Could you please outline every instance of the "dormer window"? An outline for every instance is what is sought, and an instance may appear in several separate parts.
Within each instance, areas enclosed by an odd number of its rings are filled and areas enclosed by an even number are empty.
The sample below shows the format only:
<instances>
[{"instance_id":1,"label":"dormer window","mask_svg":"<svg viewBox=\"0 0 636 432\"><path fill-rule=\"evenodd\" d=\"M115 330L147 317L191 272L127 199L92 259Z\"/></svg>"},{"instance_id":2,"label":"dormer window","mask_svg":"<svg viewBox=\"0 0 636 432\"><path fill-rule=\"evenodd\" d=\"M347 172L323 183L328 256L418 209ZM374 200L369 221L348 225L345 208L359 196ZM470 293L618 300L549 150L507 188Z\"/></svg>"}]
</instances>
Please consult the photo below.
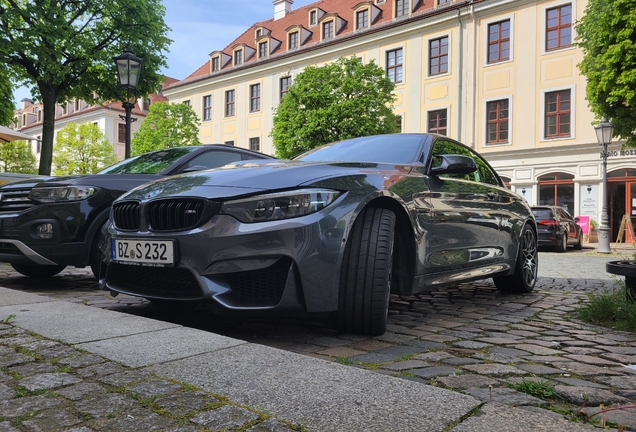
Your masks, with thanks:
<instances>
[{"instance_id":1,"label":"dormer window","mask_svg":"<svg viewBox=\"0 0 636 432\"><path fill-rule=\"evenodd\" d=\"M37 121L40 122L42 121L42 111L41 109L37 111Z\"/></svg>"},{"instance_id":2,"label":"dormer window","mask_svg":"<svg viewBox=\"0 0 636 432\"><path fill-rule=\"evenodd\" d=\"M398 17L405 16L409 15L409 0L395 0L395 16Z\"/></svg>"},{"instance_id":3,"label":"dormer window","mask_svg":"<svg viewBox=\"0 0 636 432\"><path fill-rule=\"evenodd\" d=\"M322 39L324 40L333 38L334 34L334 29L333 27L334 21L327 21L322 24Z\"/></svg>"},{"instance_id":4,"label":"dormer window","mask_svg":"<svg viewBox=\"0 0 636 432\"><path fill-rule=\"evenodd\" d=\"M255 38L260 38L262 34L262 29L257 29L255 33Z\"/></svg>"},{"instance_id":5,"label":"dormer window","mask_svg":"<svg viewBox=\"0 0 636 432\"><path fill-rule=\"evenodd\" d=\"M263 42L259 43L259 58L264 58L268 57L269 52L268 51L268 46L269 46L268 42Z\"/></svg>"},{"instance_id":6,"label":"dormer window","mask_svg":"<svg viewBox=\"0 0 636 432\"><path fill-rule=\"evenodd\" d=\"M358 29L367 28L369 25L369 12L367 8L356 13L356 28Z\"/></svg>"},{"instance_id":7,"label":"dormer window","mask_svg":"<svg viewBox=\"0 0 636 432\"><path fill-rule=\"evenodd\" d=\"M67 113L67 107L66 103L62 104L61 103L62 114L60 115L66 115Z\"/></svg>"},{"instance_id":8,"label":"dormer window","mask_svg":"<svg viewBox=\"0 0 636 432\"><path fill-rule=\"evenodd\" d=\"M238 66L242 64L243 62L243 52L242 50L238 50L234 52L234 66Z\"/></svg>"},{"instance_id":9,"label":"dormer window","mask_svg":"<svg viewBox=\"0 0 636 432\"><path fill-rule=\"evenodd\" d=\"M317 12L318 11L314 10L310 12L309 21L309 25L311 26L315 26L317 23Z\"/></svg>"},{"instance_id":10,"label":"dormer window","mask_svg":"<svg viewBox=\"0 0 636 432\"><path fill-rule=\"evenodd\" d=\"M213 57L212 60L212 72L215 72L220 70L220 58L218 57Z\"/></svg>"},{"instance_id":11,"label":"dormer window","mask_svg":"<svg viewBox=\"0 0 636 432\"><path fill-rule=\"evenodd\" d=\"M80 100L76 99L75 99L74 104L74 111L76 111L76 112L80 110Z\"/></svg>"},{"instance_id":12,"label":"dormer window","mask_svg":"<svg viewBox=\"0 0 636 432\"><path fill-rule=\"evenodd\" d=\"M289 34L288 49L295 49L299 47L299 35L297 31Z\"/></svg>"}]
</instances>

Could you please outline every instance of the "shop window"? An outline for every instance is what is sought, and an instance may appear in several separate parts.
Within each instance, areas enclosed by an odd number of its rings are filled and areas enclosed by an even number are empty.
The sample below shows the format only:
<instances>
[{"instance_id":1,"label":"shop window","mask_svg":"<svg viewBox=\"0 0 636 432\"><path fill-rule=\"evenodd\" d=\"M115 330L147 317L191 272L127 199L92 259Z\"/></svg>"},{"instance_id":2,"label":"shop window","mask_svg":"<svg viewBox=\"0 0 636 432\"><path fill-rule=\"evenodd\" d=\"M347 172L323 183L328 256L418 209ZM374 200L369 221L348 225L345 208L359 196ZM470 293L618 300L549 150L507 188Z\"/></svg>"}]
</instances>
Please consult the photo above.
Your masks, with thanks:
<instances>
[{"instance_id":1,"label":"shop window","mask_svg":"<svg viewBox=\"0 0 636 432\"><path fill-rule=\"evenodd\" d=\"M538 179L539 187L539 194L538 201L539 205L556 205L565 208L567 212L574 213L575 208L574 203L574 176L566 173L554 173L542 176Z\"/></svg>"},{"instance_id":2,"label":"shop window","mask_svg":"<svg viewBox=\"0 0 636 432\"><path fill-rule=\"evenodd\" d=\"M554 50L571 46L572 40L572 4L568 4L546 10L546 51Z\"/></svg>"},{"instance_id":3,"label":"shop window","mask_svg":"<svg viewBox=\"0 0 636 432\"><path fill-rule=\"evenodd\" d=\"M447 109L440 109L442 110L428 111L428 132L443 135L447 135Z\"/></svg>"}]
</instances>

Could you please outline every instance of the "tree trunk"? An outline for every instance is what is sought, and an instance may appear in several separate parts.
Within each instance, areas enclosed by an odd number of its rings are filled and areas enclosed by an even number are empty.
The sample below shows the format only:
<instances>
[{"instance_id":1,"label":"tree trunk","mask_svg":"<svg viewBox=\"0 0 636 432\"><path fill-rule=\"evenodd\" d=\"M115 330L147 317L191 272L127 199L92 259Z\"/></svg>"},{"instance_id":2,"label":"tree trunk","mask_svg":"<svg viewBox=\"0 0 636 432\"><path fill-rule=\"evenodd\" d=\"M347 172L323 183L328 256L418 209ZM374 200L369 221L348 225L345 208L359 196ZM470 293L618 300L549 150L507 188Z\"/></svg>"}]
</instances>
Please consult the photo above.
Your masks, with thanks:
<instances>
[{"instance_id":1,"label":"tree trunk","mask_svg":"<svg viewBox=\"0 0 636 432\"><path fill-rule=\"evenodd\" d=\"M39 175L50 175L51 171L53 147L55 116L57 92L57 88L46 84L40 84L39 87L41 93L43 108L43 117L42 138L39 168Z\"/></svg>"}]
</instances>

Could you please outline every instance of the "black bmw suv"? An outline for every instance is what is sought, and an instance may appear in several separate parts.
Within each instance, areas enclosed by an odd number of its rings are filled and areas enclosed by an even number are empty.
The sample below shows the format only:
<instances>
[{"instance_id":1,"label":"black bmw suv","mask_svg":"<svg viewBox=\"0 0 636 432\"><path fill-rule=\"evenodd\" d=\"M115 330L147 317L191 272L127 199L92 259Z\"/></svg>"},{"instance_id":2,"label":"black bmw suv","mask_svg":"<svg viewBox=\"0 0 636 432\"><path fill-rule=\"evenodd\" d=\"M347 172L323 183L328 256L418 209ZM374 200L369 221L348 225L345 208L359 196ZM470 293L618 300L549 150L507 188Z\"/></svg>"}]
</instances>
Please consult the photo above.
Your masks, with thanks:
<instances>
[{"instance_id":1,"label":"black bmw suv","mask_svg":"<svg viewBox=\"0 0 636 432\"><path fill-rule=\"evenodd\" d=\"M144 183L167 176L188 172L219 167L236 161L256 159L274 159L264 154L222 144L170 148L148 153L122 161L96 174L79 176L38 178L8 184L0 187L0 262L8 262L15 270L24 275L34 277L52 276L60 272L67 266L84 267L89 265L98 279L101 265L101 256L98 247L102 227L107 221L111 204L120 195Z\"/></svg>"}]
</instances>

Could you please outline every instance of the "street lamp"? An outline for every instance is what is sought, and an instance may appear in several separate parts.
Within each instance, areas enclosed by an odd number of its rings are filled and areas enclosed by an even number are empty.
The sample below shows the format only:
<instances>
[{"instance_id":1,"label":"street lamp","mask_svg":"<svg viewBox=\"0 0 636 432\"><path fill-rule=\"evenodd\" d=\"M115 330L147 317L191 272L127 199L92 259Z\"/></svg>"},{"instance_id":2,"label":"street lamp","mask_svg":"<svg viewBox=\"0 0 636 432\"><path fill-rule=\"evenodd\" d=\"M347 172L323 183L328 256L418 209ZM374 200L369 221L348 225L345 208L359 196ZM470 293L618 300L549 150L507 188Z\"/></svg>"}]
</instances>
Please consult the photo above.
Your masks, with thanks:
<instances>
[{"instance_id":1,"label":"street lamp","mask_svg":"<svg viewBox=\"0 0 636 432\"><path fill-rule=\"evenodd\" d=\"M134 107L134 103L137 94L139 78L143 60L135 55L130 46L126 45L121 55L117 56L113 58L116 64L119 87L123 90L120 98L122 101L122 106L125 110L125 116L120 115L120 119L125 120L125 158L130 158L131 122L136 121L136 118L131 118L131 112Z\"/></svg>"},{"instance_id":2,"label":"street lamp","mask_svg":"<svg viewBox=\"0 0 636 432\"><path fill-rule=\"evenodd\" d=\"M602 168L603 178L603 198L601 218L601 225L599 229L599 240L597 252L601 253L611 253L610 244L610 231L607 204L608 197L607 192L607 160L608 154L607 147L611 142L613 134L613 125L603 117L599 124L594 127L597 137L597 141L603 148L601 155L603 162Z\"/></svg>"}]
</instances>

